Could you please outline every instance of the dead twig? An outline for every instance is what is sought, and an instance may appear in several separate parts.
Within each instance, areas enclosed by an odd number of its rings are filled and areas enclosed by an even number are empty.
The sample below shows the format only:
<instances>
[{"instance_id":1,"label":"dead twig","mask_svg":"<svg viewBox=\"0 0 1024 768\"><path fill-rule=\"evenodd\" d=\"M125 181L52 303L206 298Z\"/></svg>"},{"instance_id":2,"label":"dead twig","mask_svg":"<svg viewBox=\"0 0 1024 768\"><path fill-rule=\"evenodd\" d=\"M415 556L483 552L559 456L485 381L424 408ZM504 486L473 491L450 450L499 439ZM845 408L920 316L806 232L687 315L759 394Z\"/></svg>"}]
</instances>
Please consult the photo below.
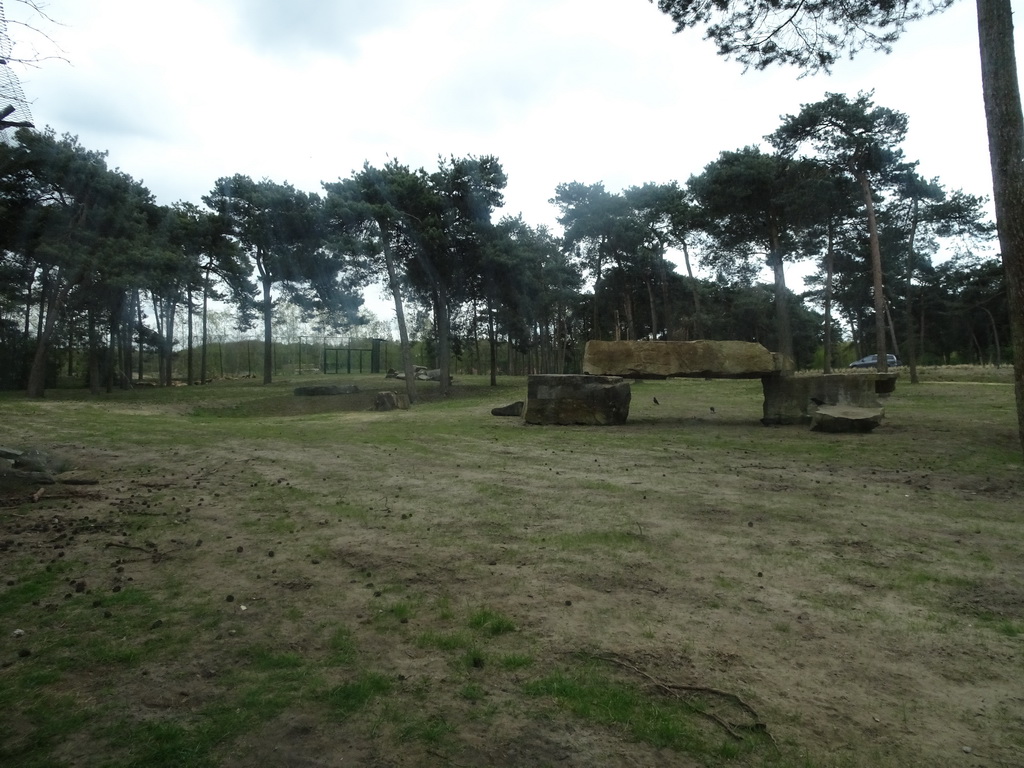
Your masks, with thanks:
<instances>
[{"instance_id":1,"label":"dead twig","mask_svg":"<svg viewBox=\"0 0 1024 768\"><path fill-rule=\"evenodd\" d=\"M158 563L166 559L171 559L172 555L168 553L159 551L155 546L148 548L116 542L107 542L106 547L117 547L142 552L147 554L152 563ZM143 560L126 560L125 563L134 562L143 562Z\"/></svg>"},{"instance_id":2,"label":"dead twig","mask_svg":"<svg viewBox=\"0 0 1024 768\"><path fill-rule=\"evenodd\" d=\"M0 509L23 506L31 502L36 502L41 499L46 502L51 502L66 499L73 499L77 500L86 499L99 499L101 495L97 492L46 493L45 495L35 492L27 496L13 497L9 497L0 501Z\"/></svg>"},{"instance_id":3,"label":"dead twig","mask_svg":"<svg viewBox=\"0 0 1024 768\"><path fill-rule=\"evenodd\" d=\"M147 554L155 554L154 550L128 544L116 542L107 542L105 546L110 547L116 547L134 550L143 552Z\"/></svg>"},{"instance_id":4,"label":"dead twig","mask_svg":"<svg viewBox=\"0 0 1024 768\"><path fill-rule=\"evenodd\" d=\"M670 683L659 680L630 662L614 656L605 656L595 655L594 658L623 667L648 680L655 688L668 695L683 700L679 692L702 693L732 702L751 716L754 722L750 724L740 724L728 722L713 712L708 712L691 706L693 711L718 725L737 741L744 739L735 729L747 730L766 735L778 750L778 745L755 709L737 694L708 686Z\"/></svg>"}]
</instances>

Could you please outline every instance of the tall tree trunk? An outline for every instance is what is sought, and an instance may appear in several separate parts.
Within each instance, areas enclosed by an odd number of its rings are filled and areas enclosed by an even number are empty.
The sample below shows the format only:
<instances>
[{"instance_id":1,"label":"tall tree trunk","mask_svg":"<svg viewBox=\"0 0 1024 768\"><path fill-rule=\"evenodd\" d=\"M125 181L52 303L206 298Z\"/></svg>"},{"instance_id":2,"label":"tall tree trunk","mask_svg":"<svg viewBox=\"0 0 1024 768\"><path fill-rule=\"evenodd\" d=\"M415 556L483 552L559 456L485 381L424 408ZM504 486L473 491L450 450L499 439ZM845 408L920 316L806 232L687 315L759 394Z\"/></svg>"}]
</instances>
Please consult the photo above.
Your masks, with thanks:
<instances>
[{"instance_id":1,"label":"tall tree trunk","mask_svg":"<svg viewBox=\"0 0 1024 768\"><path fill-rule=\"evenodd\" d=\"M871 183L866 173L857 171L855 175L862 188L867 212L873 282L875 321L875 334L877 361L877 369L883 373L888 371L887 349L885 330L886 301L885 301L881 260L880 244Z\"/></svg>"},{"instance_id":2,"label":"tall tree trunk","mask_svg":"<svg viewBox=\"0 0 1024 768\"><path fill-rule=\"evenodd\" d=\"M556 343L557 348L556 355L556 362L557 368L554 372L558 374L565 374L565 362L566 354L569 338L568 329L565 320L565 309L563 305L559 304L556 309L556 332L557 336Z\"/></svg>"},{"instance_id":3,"label":"tall tree trunk","mask_svg":"<svg viewBox=\"0 0 1024 768\"><path fill-rule=\"evenodd\" d=\"M56 325L60 308L64 305L72 286L72 282L51 281L46 279L47 288L42 294L45 298L45 304L41 300L36 348L30 370L26 389L28 397L42 398L45 394L46 372L50 342Z\"/></svg>"},{"instance_id":4,"label":"tall tree trunk","mask_svg":"<svg viewBox=\"0 0 1024 768\"><path fill-rule=\"evenodd\" d=\"M442 396L448 396L450 391L451 354L450 335L450 310L448 304L448 295L446 281L439 273L433 262L417 248L416 257L427 276L431 286L430 291L434 314L435 328L437 335L437 361L440 374L440 392Z\"/></svg>"},{"instance_id":5,"label":"tall tree trunk","mask_svg":"<svg viewBox=\"0 0 1024 768\"><path fill-rule=\"evenodd\" d=\"M33 298L33 288L35 281L35 276L36 268L32 267L28 272L25 282L26 287L23 324L23 335L28 338L31 326L31 322ZM42 310L43 304L43 297L41 291L40 298L40 310Z\"/></svg>"},{"instance_id":6,"label":"tall tree trunk","mask_svg":"<svg viewBox=\"0 0 1024 768\"><path fill-rule=\"evenodd\" d=\"M673 327L674 323L674 309L671 304L668 280L668 272L666 260L663 255L659 257L658 266L658 276L660 287L662 306L662 317L664 325L662 338L667 339L672 338ZM656 334L654 338L659 338Z\"/></svg>"},{"instance_id":7,"label":"tall tree trunk","mask_svg":"<svg viewBox=\"0 0 1024 768\"><path fill-rule=\"evenodd\" d=\"M439 281L435 293L435 313L438 336L438 361L440 376L440 394L446 397L450 395L451 387L450 381L451 375L450 317L447 292L443 282Z\"/></svg>"},{"instance_id":8,"label":"tall tree trunk","mask_svg":"<svg viewBox=\"0 0 1024 768\"><path fill-rule=\"evenodd\" d=\"M140 292L136 289L135 296L135 308L137 316L137 325L139 341L138 354L138 379L141 383L144 377L144 352L143 329L143 320L141 296Z\"/></svg>"},{"instance_id":9,"label":"tall tree trunk","mask_svg":"<svg viewBox=\"0 0 1024 768\"><path fill-rule=\"evenodd\" d=\"M405 379L406 394L411 405L416 402L416 383L411 348L401 292L401 288L396 265L389 238L389 232L384 225L378 222L389 282L389 287L395 303L396 318L400 339L400 352Z\"/></svg>"},{"instance_id":10,"label":"tall tree trunk","mask_svg":"<svg viewBox=\"0 0 1024 768\"><path fill-rule=\"evenodd\" d=\"M105 349L102 360L104 364L102 370L105 389L108 394L113 393L115 372L118 368L117 349L117 342L119 331L120 307L111 307Z\"/></svg>"},{"instance_id":11,"label":"tall tree trunk","mask_svg":"<svg viewBox=\"0 0 1024 768\"><path fill-rule=\"evenodd\" d=\"M919 201L915 198L912 202L912 217L908 241L907 260L905 274L905 309L904 313L906 338L904 348L905 360L910 372L910 380L912 384L918 384L917 357L916 351L913 306L913 278L915 263L915 243L919 217Z\"/></svg>"},{"instance_id":12,"label":"tall tree trunk","mask_svg":"<svg viewBox=\"0 0 1024 768\"><path fill-rule=\"evenodd\" d=\"M165 335L163 343L164 355L164 363L163 384L168 387L173 385L173 360L174 328L176 308L176 303L171 299L167 299L165 306L165 316L164 323Z\"/></svg>"},{"instance_id":13,"label":"tall tree trunk","mask_svg":"<svg viewBox=\"0 0 1024 768\"><path fill-rule=\"evenodd\" d=\"M651 329L650 334L652 340L656 340L658 336L657 318L656 311L653 288L649 274L644 280L647 291L650 308Z\"/></svg>"},{"instance_id":14,"label":"tall tree trunk","mask_svg":"<svg viewBox=\"0 0 1024 768\"><path fill-rule=\"evenodd\" d=\"M67 374L68 378L72 378L74 374L74 353L75 345L74 341L76 332L75 323L74 319L70 317L68 325L67 354Z\"/></svg>"},{"instance_id":15,"label":"tall tree trunk","mask_svg":"<svg viewBox=\"0 0 1024 768\"><path fill-rule=\"evenodd\" d=\"M983 90L993 182L993 197L1002 259L1007 281L1019 437L1024 450L1024 115L1022 111L1015 53L1011 0L977 0L979 37Z\"/></svg>"},{"instance_id":16,"label":"tall tree trunk","mask_svg":"<svg viewBox=\"0 0 1024 768\"><path fill-rule=\"evenodd\" d=\"M264 275L261 280L263 291L262 311L263 315L264 337L263 384L268 385L272 383L273 377L273 357L272 318L271 279Z\"/></svg>"},{"instance_id":17,"label":"tall tree trunk","mask_svg":"<svg viewBox=\"0 0 1024 768\"><path fill-rule=\"evenodd\" d=\"M889 340L892 345L893 354L897 357L901 355L896 334L894 322L890 307L892 303L887 299L885 304L886 318L887 324L889 331Z\"/></svg>"},{"instance_id":18,"label":"tall tree trunk","mask_svg":"<svg viewBox=\"0 0 1024 768\"><path fill-rule=\"evenodd\" d=\"M624 312L626 319L626 341L632 341L636 340L636 332L632 294L629 290L626 290L623 297L624 303Z\"/></svg>"},{"instance_id":19,"label":"tall tree trunk","mask_svg":"<svg viewBox=\"0 0 1024 768\"><path fill-rule=\"evenodd\" d=\"M49 269L42 269L39 303L40 310L37 319L37 323L36 334L38 339L43 335L44 325L44 321L49 312L49 303L53 289L51 277ZM59 303L62 305L63 301Z\"/></svg>"},{"instance_id":20,"label":"tall tree trunk","mask_svg":"<svg viewBox=\"0 0 1024 768\"><path fill-rule=\"evenodd\" d=\"M681 244L687 274L690 280L691 293L694 305L694 335L696 339L703 339L703 332L699 288L694 277L686 242L684 239Z\"/></svg>"},{"instance_id":21,"label":"tall tree trunk","mask_svg":"<svg viewBox=\"0 0 1024 768\"><path fill-rule=\"evenodd\" d=\"M989 319L993 335L993 340L995 347L995 367L997 368L1001 367L1002 362L1000 341L997 324L994 316L986 307L982 306L980 308L985 312Z\"/></svg>"},{"instance_id":22,"label":"tall tree trunk","mask_svg":"<svg viewBox=\"0 0 1024 768\"><path fill-rule=\"evenodd\" d=\"M209 270L207 270L203 286L201 324L201 343L200 366L200 379L201 383L205 384L207 380L208 338L208 311L209 289Z\"/></svg>"},{"instance_id":23,"label":"tall tree trunk","mask_svg":"<svg viewBox=\"0 0 1024 768\"><path fill-rule=\"evenodd\" d=\"M497 386L497 342L495 330L494 317L493 308L488 300L487 307L488 329L488 334L490 365L490 386Z\"/></svg>"},{"instance_id":24,"label":"tall tree trunk","mask_svg":"<svg viewBox=\"0 0 1024 768\"><path fill-rule=\"evenodd\" d=\"M776 326L778 338L778 351L783 360L783 372L791 372L795 367L795 355L787 288L785 280L784 265L779 233L774 227L770 235L771 241L771 252L768 259L769 264L773 270L776 318Z\"/></svg>"},{"instance_id":25,"label":"tall tree trunk","mask_svg":"<svg viewBox=\"0 0 1024 768\"><path fill-rule=\"evenodd\" d=\"M828 239L825 259L826 275L823 300L824 306L824 325L823 329L824 337L824 353L823 374L831 374L833 369L832 310L833 273L834 267L834 220L830 217L828 223Z\"/></svg>"},{"instance_id":26,"label":"tall tree trunk","mask_svg":"<svg viewBox=\"0 0 1024 768\"><path fill-rule=\"evenodd\" d=\"M88 340L88 381L90 394L98 395L100 391L100 360L99 343L95 310L89 309L87 314Z\"/></svg>"},{"instance_id":27,"label":"tall tree trunk","mask_svg":"<svg viewBox=\"0 0 1024 768\"><path fill-rule=\"evenodd\" d=\"M157 383L163 386L164 378L164 366L165 350L163 342L164 337L163 330L163 315L160 304L157 298L151 294L154 315L153 319L156 333L155 335L156 341L158 370L157 377Z\"/></svg>"},{"instance_id":28,"label":"tall tree trunk","mask_svg":"<svg viewBox=\"0 0 1024 768\"><path fill-rule=\"evenodd\" d=\"M187 384L190 386L195 384L193 353L193 317L194 315L192 297L192 289L190 285L186 290L187 310L187 337L186 341L187 349Z\"/></svg>"},{"instance_id":29,"label":"tall tree trunk","mask_svg":"<svg viewBox=\"0 0 1024 768\"><path fill-rule=\"evenodd\" d=\"M600 320L598 294L601 284L600 275L595 280L593 288L592 313L592 324L590 338L597 339L601 339L600 326Z\"/></svg>"},{"instance_id":30,"label":"tall tree trunk","mask_svg":"<svg viewBox=\"0 0 1024 768\"><path fill-rule=\"evenodd\" d=\"M131 390L131 384L133 364L132 327L132 318L134 310L135 291L127 292L121 324L121 331L119 340L120 376L119 388L123 390Z\"/></svg>"}]
</instances>

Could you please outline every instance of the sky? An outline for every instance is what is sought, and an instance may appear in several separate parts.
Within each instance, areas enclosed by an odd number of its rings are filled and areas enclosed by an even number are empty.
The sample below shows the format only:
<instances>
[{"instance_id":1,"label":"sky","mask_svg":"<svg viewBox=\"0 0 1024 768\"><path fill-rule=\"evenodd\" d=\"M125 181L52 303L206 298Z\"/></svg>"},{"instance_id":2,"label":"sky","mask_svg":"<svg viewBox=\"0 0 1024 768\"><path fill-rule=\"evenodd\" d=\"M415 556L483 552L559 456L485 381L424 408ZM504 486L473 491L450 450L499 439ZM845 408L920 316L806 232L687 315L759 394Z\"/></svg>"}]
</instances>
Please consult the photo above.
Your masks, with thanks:
<instances>
[{"instance_id":1,"label":"sky","mask_svg":"<svg viewBox=\"0 0 1024 768\"><path fill-rule=\"evenodd\" d=\"M34 65L16 70L37 126L75 135L86 149L109 151L108 163L143 183L162 205L183 201L199 204L218 178L239 173L320 193L322 183L347 177L367 162L378 167L393 159L414 168L436 169L438 157L495 155L509 177L501 216L522 214L527 223L557 228L557 209L548 202L561 182L603 183L612 193L649 182L685 182L724 152L759 143L788 115L832 92L854 95L873 90L875 104L907 113L910 127L902 149L923 176L974 195L992 196L974 3L961 0L945 13L910 25L890 55L868 52L836 64L831 75L802 76L792 66L745 72L739 63L720 57L698 29L674 35L674 23L645 0L113 0L39 0L50 19L28 18L45 36L12 22L14 56L42 58ZM7 0L4 8L10 21L27 19L23 3ZM389 311L372 288L366 303L384 317ZM1017 27L1017 48L1024 53L1024 37Z\"/></svg>"}]
</instances>

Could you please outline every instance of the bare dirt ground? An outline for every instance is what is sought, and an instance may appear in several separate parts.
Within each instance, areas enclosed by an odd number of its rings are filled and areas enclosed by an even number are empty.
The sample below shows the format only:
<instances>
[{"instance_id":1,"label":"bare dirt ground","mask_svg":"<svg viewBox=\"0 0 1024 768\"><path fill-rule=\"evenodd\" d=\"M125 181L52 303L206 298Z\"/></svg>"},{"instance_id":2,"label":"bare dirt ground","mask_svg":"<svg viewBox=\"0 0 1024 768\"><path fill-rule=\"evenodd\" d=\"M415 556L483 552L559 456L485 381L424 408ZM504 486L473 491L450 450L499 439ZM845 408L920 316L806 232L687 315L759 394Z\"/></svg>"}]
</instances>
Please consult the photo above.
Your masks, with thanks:
<instances>
[{"instance_id":1,"label":"bare dirt ground","mask_svg":"<svg viewBox=\"0 0 1024 768\"><path fill-rule=\"evenodd\" d=\"M11 615L20 625L0 627L0 681L26 663L60 662L59 689L84 708L117 723L200 723L220 706L274 708L206 752L209 763L230 766L622 766L701 765L710 762L610 722L530 685L591 666L658 703L695 694L708 715L694 718L705 739L730 743L735 735L757 743L722 765L1024 766L1024 483L1012 425L1012 392L950 394L949 408L935 410L943 385L892 397L886 423L870 435L819 435L802 428L762 428L756 382L651 382L636 386L629 424L612 429L538 428L488 414L507 394L424 403L407 412L372 414L356 401L321 398L260 418L217 406L199 416L177 404L109 403L96 423L70 413L93 406L55 401L35 405L0 441L41 448L99 482L95 485L7 486L0 503L0 588L12 594L36 567L58 568L61 578ZM52 749L52 759L68 765L133 764L134 735L120 744L102 729L81 727ZM336 700L372 672L388 682L356 708ZM76 650L94 641L113 649L100 662L73 664ZM14 714L5 738L29 740L32 722ZM488 631L481 610L512 620L514 631ZM115 642L108 627L122 615L133 617ZM127 593L147 597L136 606L117 600Z\"/></svg>"}]
</instances>

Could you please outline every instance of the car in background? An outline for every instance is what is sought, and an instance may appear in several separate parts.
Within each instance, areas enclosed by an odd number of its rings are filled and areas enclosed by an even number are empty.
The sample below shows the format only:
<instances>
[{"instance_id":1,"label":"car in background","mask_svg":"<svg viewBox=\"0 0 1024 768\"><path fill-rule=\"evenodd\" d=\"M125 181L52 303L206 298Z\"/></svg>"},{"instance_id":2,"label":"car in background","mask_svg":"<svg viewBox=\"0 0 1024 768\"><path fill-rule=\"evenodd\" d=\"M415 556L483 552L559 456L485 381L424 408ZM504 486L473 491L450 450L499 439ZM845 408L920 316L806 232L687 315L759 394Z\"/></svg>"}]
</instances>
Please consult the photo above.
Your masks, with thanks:
<instances>
[{"instance_id":1,"label":"car in background","mask_svg":"<svg viewBox=\"0 0 1024 768\"><path fill-rule=\"evenodd\" d=\"M875 353L849 364L849 368L876 368L878 365L878 357ZM887 367L895 367L900 365L899 361L895 355L891 354L887 354Z\"/></svg>"}]
</instances>

